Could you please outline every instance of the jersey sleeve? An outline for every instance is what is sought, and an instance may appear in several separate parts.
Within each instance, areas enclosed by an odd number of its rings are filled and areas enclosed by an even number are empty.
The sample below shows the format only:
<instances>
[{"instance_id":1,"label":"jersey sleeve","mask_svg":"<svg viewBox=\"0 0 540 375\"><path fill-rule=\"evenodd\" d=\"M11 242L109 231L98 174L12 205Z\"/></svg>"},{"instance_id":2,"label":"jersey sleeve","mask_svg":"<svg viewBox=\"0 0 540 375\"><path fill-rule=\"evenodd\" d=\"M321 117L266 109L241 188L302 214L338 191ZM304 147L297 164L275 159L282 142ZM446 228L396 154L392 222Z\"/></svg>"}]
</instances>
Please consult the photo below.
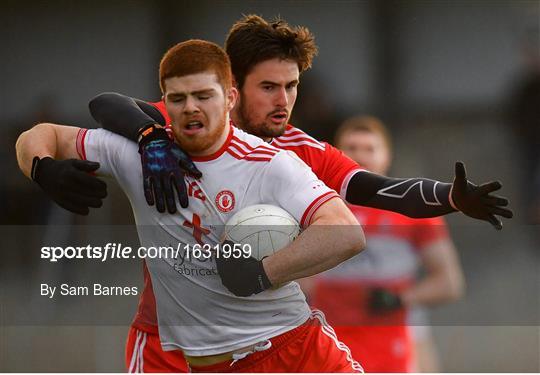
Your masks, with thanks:
<instances>
[{"instance_id":1,"label":"jersey sleeve","mask_svg":"<svg viewBox=\"0 0 540 375\"><path fill-rule=\"evenodd\" d=\"M295 128L289 141L286 136L275 139L274 144L278 147L292 151L306 163L313 171L318 178L323 181L326 185L339 193L341 197L345 198L348 182L355 173L364 169L338 149L327 143L318 141Z\"/></svg>"},{"instance_id":2,"label":"jersey sleeve","mask_svg":"<svg viewBox=\"0 0 540 375\"><path fill-rule=\"evenodd\" d=\"M297 157L294 153L286 151L280 151L269 163L269 165L263 177L261 192L261 201L277 205L287 210L300 224L302 228L309 226L314 215L318 208L326 202L334 198L339 198L338 194L323 183L302 160Z\"/></svg>"},{"instance_id":3,"label":"jersey sleeve","mask_svg":"<svg viewBox=\"0 0 540 375\"><path fill-rule=\"evenodd\" d=\"M421 251L431 244L437 241L449 238L449 232L445 220L441 217L432 217L434 218L418 219L412 220L414 223L414 234L413 239L415 246L415 248Z\"/></svg>"},{"instance_id":4,"label":"jersey sleeve","mask_svg":"<svg viewBox=\"0 0 540 375\"><path fill-rule=\"evenodd\" d=\"M81 129L78 134L76 142L77 151L81 159L99 162L100 167L95 174L108 177L114 177L124 189L127 193L126 189L134 183L142 186L142 174L140 166L140 157L135 143L119 135L103 129Z\"/></svg>"}]
</instances>

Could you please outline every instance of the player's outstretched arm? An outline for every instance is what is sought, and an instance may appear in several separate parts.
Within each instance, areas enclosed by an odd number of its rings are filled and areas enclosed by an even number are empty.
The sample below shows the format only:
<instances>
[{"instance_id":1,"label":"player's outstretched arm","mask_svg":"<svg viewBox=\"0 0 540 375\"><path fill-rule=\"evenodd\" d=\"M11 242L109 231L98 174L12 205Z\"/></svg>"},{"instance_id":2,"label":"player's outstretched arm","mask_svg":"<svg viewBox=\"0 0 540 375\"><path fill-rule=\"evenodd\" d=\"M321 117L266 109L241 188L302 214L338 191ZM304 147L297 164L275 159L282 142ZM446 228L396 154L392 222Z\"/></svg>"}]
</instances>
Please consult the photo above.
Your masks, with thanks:
<instances>
[{"instance_id":1,"label":"player's outstretched arm","mask_svg":"<svg viewBox=\"0 0 540 375\"><path fill-rule=\"evenodd\" d=\"M498 217L513 218L513 212L507 208L509 202L506 198L491 194L502 187L501 182L489 182L479 186L467 180L463 163L457 162L455 168L455 178L453 184L422 178L391 178L363 171L355 174L348 183L346 198L349 203L392 211L416 218L435 217L458 211L462 212L468 216L489 222L498 230L502 229L502 223Z\"/></svg>"},{"instance_id":2,"label":"player's outstretched arm","mask_svg":"<svg viewBox=\"0 0 540 375\"><path fill-rule=\"evenodd\" d=\"M156 205L157 210L162 213L166 210L172 214L176 212L176 203L175 190L178 197L180 205L185 208L188 206L188 195L184 176L188 174L200 179L202 174L191 160L169 136L161 125L165 125L165 119L156 107L146 102L116 93L103 93L91 100L89 106L91 114L94 118L103 128L123 136L138 143L143 175L143 184L146 201L150 205Z\"/></svg>"},{"instance_id":3,"label":"player's outstretched arm","mask_svg":"<svg viewBox=\"0 0 540 375\"><path fill-rule=\"evenodd\" d=\"M16 144L17 161L22 172L34 181L60 206L72 212L84 215L89 214L89 207L101 207L102 201L107 195L107 188L105 182L89 174L99 168L99 163L79 159L76 149L76 139L79 128L46 123L42 123L23 133L19 137Z\"/></svg>"}]
</instances>

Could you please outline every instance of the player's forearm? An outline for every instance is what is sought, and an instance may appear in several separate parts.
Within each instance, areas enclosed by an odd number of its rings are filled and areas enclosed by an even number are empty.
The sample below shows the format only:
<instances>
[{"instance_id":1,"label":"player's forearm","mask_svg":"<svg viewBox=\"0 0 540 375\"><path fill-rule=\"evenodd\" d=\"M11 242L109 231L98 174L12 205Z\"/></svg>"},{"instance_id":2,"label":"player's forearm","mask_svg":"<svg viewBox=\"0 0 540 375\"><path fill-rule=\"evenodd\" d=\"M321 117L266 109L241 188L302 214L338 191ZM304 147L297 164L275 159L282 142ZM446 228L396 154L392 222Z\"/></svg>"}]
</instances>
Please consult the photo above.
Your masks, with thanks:
<instances>
[{"instance_id":1,"label":"player's forearm","mask_svg":"<svg viewBox=\"0 0 540 375\"><path fill-rule=\"evenodd\" d=\"M42 123L35 126L33 128L22 133L17 140L16 145L16 150L17 160L19 167L25 176L30 177L33 159L37 156L41 158L46 157L50 157L55 158L57 153L57 142L55 129L53 124Z\"/></svg>"},{"instance_id":2,"label":"player's forearm","mask_svg":"<svg viewBox=\"0 0 540 375\"><path fill-rule=\"evenodd\" d=\"M139 130L147 125L156 124L165 125L165 120L158 110L148 103L117 93L103 93L92 99L89 103L90 112L93 117L103 128L123 136L136 142Z\"/></svg>"},{"instance_id":3,"label":"player's forearm","mask_svg":"<svg viewBox=\"0 0 540 375\"><path fill-rule=\"evenodd\" d=\"M414 286L403 293L401 297L404 304L409 305L433 305L452 301L458 299L463 295L465 287L465 282L458 255L453 243L449 238L442 238L423 247L420 252L420 257L422 265L425 270L425 277L418 281Z\"/></svg>"},{"instance_id":4,"label":"player's forearm","mask_svg":"<svg viewBox=\"0 0 540 375\"><path fill-rule=\"evenodd\" d=\"M454 301L460 298L464 292L464 283L462 278L453 278L448 275L443 273L438 275L431 275L426 277L420 281L412 288L403 293L400 297L404 305L408 306L421 305L437 305Z\"/></svg>"},{"instance_id":5,"label":"player's forearm","mask_svg":"<svg viewBox=\"0 0 540 375\"><path fill-rule=\"evenodd\" d=\"M277 285L319 273L335 267L340 263L359 253L365 246L365 240L362 229L358 224L354 225L333 225L329 222L322 221L309 227L290 245L271 256L263 260L264 267L271 284Z\"/></svg>"},{"instance_id":6,"label":"player's forearm","mask_svg":"<svg viewBox=\"0 0 540 375\"><path fill-rule=\"evenodd\" d=\"M423 178L400 179L387 177L368 172L359 172L352 177L347 187L346 200L352 204L376 208L396 212L414 218L421 218L441 216L456 211L450 203L449 198L452 184Z\"/></svg>"}]
</instances>

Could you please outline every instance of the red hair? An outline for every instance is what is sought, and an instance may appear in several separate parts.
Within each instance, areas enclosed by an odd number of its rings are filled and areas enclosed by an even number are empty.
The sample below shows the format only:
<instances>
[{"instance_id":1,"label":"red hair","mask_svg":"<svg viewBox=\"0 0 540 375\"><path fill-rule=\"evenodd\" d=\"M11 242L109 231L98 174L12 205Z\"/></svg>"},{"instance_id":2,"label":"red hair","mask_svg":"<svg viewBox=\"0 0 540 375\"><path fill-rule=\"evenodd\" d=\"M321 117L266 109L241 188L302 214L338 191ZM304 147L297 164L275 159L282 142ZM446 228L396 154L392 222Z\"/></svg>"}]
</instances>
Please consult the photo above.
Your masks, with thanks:
<instances>
[{"instance_id":1,"label":"red hair","mask_svg":"<svg viewBox=\"0 0 540 375\"><path fill-rule=\"evenodd\" d=\"M217 75L218 81L224 90L231 88L232 84L232 79L231 66L229 58L223 49L216 44L208 41L200 40L189 40L177 44L168 50L164 55L160 63L159 72L160 85L162 92L165 92L164 80L173 77L178 77L210 71L212 71Z\"/></svg>"},{"instance_id":2,"label":"red hair","mask_svg":"<svg viewBox=\"0 0 540 375\"><path fill-rule=\"evenodd\" d=\"M339 148L342 140L345 134L351 132L356 132L358 131L376 134L380 135L389 151L392 151L392 140L390 134L382 122L382 121L375 117L371 116L361 116L352 117L346 120L338 127L334 140L334 144Z\"/></svg>"}]
</instances>

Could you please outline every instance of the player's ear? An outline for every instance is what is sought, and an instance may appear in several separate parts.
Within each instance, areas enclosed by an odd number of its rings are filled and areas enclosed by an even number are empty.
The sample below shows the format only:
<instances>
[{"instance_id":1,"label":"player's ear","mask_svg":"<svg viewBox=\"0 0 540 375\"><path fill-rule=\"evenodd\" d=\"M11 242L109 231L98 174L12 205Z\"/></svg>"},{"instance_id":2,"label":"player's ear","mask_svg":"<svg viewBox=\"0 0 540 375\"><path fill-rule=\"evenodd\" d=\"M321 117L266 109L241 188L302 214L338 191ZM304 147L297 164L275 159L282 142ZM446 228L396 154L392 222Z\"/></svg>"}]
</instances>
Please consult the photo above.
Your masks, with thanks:
<instances>
[{"instance_id":1,"label":"player's ear","mask_svg":"<svg viewBox=\"0 0 540 375\"><path fill-rule=\"evenodd\" d=\"M227 110L228 112L232 110L234 107L238 99L239 94L237 89L234 87L232 87L227 90Z\"/></svg>"}]
</instances>

